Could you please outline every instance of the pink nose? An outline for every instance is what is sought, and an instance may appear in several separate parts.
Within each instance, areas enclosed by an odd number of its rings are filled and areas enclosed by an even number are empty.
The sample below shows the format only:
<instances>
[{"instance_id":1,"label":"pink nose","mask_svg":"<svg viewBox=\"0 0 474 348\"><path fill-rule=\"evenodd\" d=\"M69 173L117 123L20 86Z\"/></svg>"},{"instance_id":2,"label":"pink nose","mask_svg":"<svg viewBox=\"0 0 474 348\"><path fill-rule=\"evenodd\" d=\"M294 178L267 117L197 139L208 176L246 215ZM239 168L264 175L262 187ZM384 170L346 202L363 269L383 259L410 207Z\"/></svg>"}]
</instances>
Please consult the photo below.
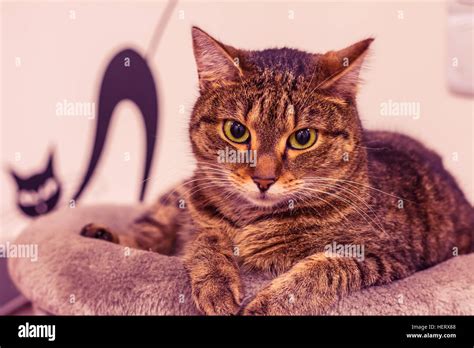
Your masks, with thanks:
<instances>
[{"instance_id":1,"label":"pink nose","mask_svg":"<svg viewBox=\"0 0 474 348\"><path fill-rule=\"evenodd\" d=\"M259 189L262 193L268 190L273 183L275 183L276 179L275 177L271 178L264 178L256 177L252 177L253 180Z\"/></svg>"}]
</instances>

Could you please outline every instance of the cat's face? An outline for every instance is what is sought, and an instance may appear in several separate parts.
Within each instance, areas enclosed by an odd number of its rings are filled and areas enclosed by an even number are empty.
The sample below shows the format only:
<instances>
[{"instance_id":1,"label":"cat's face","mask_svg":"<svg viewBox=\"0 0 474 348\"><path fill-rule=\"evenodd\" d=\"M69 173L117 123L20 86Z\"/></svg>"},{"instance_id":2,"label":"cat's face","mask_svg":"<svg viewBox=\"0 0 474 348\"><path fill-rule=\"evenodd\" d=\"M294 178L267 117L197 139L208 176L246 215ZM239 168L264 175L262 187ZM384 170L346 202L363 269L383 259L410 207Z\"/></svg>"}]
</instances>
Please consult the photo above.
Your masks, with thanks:
<instances>
[{"instance_id":1,"label":"cat's face","mask_svg":"<svg viewBox=\"0 0 474 348\"><path fill-rule=\"evenodd\" d=\"M33 175L28 178L22 178L12 171L10 172L17 184L17 204L21 211L27 215L33 217L48 213L56 207L61 193L61 186L54 174L53 165L53 155L51 154L46 168L43 172Z\"/></svg>"},{"instance_id":2,"label":"cat's face","mask_svg":"<svg viewBox=\"0 0 474 348\"><path fill-rule=\"evenodd\" d=\"M286 49L278 49L254 52L237 50L216 41L200 30L195 28L193 32L194 49L199 72L201 93L193 111L190 129L190 135L195 155L198 161L198 174L208 179L208 187L216 188L216 193L228 198L239 199L261 208L268 208L294 200L304 200L318 195L318 191L327 191L336 184L333 179L348 179L364 158L364 152L360 150L361 128L355 104L355 92L360 65L371 40L361 42L341 51L321 55Z\"/></svg>"}]
</instances>

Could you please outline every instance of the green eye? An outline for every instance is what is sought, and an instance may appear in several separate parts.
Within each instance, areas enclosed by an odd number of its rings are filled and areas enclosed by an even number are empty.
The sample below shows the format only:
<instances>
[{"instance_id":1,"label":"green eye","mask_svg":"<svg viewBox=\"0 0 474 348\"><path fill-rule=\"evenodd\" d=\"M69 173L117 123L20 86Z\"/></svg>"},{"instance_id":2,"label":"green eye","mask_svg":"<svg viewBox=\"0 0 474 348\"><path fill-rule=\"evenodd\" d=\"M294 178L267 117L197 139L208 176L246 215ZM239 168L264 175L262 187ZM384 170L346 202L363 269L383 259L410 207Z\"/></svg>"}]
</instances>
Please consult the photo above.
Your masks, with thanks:
<instances>
[{"instance_id":1,"label":"green eye","mask_svg":"<svg viewBox=\"0 0 474 348\"><path fill-rule=\"evenodd\" d=\"M250 137L250 135L249 131L245 126L240 123L236 121L231 120L227 120L224 124L223 129L225 136L230 140L236 143L244 143L248 141Z\"/></svg>"},{"instance_id":2,"label":"green eye","mask_svg":"<svg viewBox=\"0 0 474 348\"><path fill-rule=\"evenodd\" d=\"M316 130L307 128L308 129L302 129L295 132L289 137L288 142L289 147L293 149L301 150L306 149L314 145L317 139L318 135Z\"/></svg>"}]
</instances>

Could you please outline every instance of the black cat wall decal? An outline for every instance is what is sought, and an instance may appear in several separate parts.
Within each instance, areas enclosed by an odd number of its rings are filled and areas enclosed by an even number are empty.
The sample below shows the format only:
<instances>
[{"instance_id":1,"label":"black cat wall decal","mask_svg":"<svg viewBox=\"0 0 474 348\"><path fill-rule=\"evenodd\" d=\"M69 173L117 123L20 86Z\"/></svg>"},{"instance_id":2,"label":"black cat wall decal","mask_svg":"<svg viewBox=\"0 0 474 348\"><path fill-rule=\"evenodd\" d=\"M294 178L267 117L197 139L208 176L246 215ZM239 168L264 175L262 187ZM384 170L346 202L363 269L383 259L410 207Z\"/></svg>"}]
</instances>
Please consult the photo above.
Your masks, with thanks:
<instances>
[{"instance_id":1,"label":"black cat wall decal","mask_svg":"<svg viewBox=\"0 0 474 348\"><path fill-rule=\"evenodd\" d=\"M127 48L113 56L106 69L100 86L94 142L87 168L80 185L73 197L75 201L79 200L94 174L103 151L114 109L122 100L129 100L136 104L141 113L141 118L145 131L145 153L143 173L143 178L139 195L140 202L144 199L148 182L148 177L152 163L158 127L159 116L157 91L153 75L145 58L134 50ZM50 191L56 184L57 192L48 200L42 199L43 195L32 198L32 202L39 202L35 205L21 205L18 199L18 206L22 212L31 217L48 213L54 209L58 203L61 191L61 186L59 181L54 175L52 159L54 155L51 153L46 172L33 175L26 179L21 179L12 170L11 173L18 185L18 196L24 186L30 196L34 193L34 189ZM148 49L147 56L153 56L169 19L177 3L175 0L169 0L158 23ZM25 198L25 202L29 202L28 195L22 194ZM48 182L47 189L41 188Z\"/></svg>"},{"instance_id":2,"label":"black cat wall decal","mask_svg":"<svg viewBox=\"0 0 474 348\"><path fill-rule=\"evenodd\" d=\"M139 109L145 132L145 154L143 178L139 195L140 202L144 199L148 182L147 178L151 168L158 125L158 98L154 79L151 71L145 59L138 53L131 49L124 49L114 56L106 68L100 87L94 143L86 171L80 185L73 198L76 202L87 187L101 157L108 134L111 121L115 107L123 100L129 100L135 103ZM33 217L47 213L54 209L58 203L61 190L58 179L54 176L52 159L53 155L51 152L46 171L33 175L26 179L22 179L11 170L11 174L17 182L18 189L17 204L21 211L27 215ZM54 193L49 199L43 191L50 192L55 188Z\"/></svg>"},{"instance_id":3,"label":"black cat wall decal","mask_svg":"<svg viewBox=\"0 0 474 348\"><path fill-rule=\"evenodd\" d=\"M73 199L78 200L92 177L102 154L105 141L107 137L111 120L114 114L113 112L118 103L127 99L135 103L139 109L145 130L145 141L146 151L143 178L139 199L143 200L148 182L147 178L151 167L158 124L158 101L156 88L152 73L145 59L138 53L131 49L125 49L114 56L104 74L101 85L99 97L98 113L94 143L87 170L80 186Z\"/></svg>"},{"instance_id":4,"label":"black cat wall decal","mask_svg":"<svg viewBox=\"0 0 474 348\"><path fill-rule=\"evenodd\" d=\"M53 165L53 159L54 155L52 151L49 156L46 168L41 172L26 178L21 177L11 169L10 172L17 185L17 191L16 202L19 209L28 216L33 217L47 213L55 208L61 195L61 183L55 175Z\"/></svg>"}]
</instances>

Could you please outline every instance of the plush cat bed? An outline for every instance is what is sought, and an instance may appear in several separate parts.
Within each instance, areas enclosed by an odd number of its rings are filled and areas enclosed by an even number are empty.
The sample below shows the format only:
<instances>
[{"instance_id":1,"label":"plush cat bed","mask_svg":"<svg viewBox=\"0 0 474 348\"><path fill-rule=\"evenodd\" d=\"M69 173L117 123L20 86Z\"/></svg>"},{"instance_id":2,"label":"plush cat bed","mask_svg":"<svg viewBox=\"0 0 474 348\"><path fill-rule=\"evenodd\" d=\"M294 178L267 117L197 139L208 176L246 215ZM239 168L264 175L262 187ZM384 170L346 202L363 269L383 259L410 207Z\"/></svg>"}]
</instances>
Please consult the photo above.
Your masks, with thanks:
<instances>
[{"instance_id":1,"label":"plush cat bed","mask_svg":"<svg viewBox=\"0 0 474 348\"><path fill-rule=\"evenodd\" d=\"M97 206L62 210L37 219L20 234L16 244L38 244L38 260L34 262L24 258L9 258L9 268L12 278L22 293L38 307L48 313L59 315L189 315L199 314L191 299L189 281L182 264L178 257L131 249L103 241L81 237L79 233L82 226L90 222L105 224L120 233L127 233L127 225L142 211L143 207ZM463 256L458 256L437 266L386 286L374 287L354 294L340 301L329 314L336 315L435 315L474 314L474 254ZM269 280L257 275L245 274L244 281L247 301Z\"/></svg>"}]
</instances>

